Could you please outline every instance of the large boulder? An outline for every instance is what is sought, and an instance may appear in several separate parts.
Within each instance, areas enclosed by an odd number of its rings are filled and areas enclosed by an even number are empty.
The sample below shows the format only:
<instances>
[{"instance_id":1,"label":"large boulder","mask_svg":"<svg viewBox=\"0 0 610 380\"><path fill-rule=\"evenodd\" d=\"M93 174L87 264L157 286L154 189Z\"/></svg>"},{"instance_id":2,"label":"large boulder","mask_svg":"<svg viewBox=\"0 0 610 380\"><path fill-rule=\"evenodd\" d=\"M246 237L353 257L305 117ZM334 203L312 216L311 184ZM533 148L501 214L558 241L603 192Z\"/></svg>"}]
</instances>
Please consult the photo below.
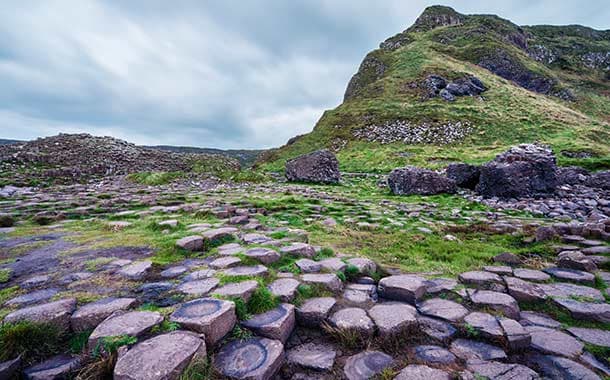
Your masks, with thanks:
<instances>
[{"instance_id":1,"label":"large boulder","mask_svg":"<svg viewBox=\"0 0 610 380\"><path fill-rule=\"evenodd\" d=\"M479 181L480 173L480 167L463 163L458 163L456 164L451 164L447 167L446 172L447 177L455 181L457 186L463 188L474 190Z\"/></svg>"},{"instance_id":2,"label":"large boulder","mask_svg":"<svg viewBox=\"0 0 610 380\"><path fill-rule=\"evenodd\" d=\"M338 183L341 178L338 161L333 153L327 150L321 150L306 154L290 160L286 164L286 177L289 181L331 184Z\"/></svg>"},{"instance_id":3,"label":"large boulder","mask_svg":"<svg viewBox=\"0 0 610 380\"><path fill-rule=\"evenodd\" d=\"M416 167L408 166L409 167L393 169L388 178L388 185L393 193L397 195L430 195L442 193L454 193L456 190L456 182L433 171Z\"/></svg>"},{"instance_id":4,"label":"large boulder","mask_svg":"<svg viewBox=\"0 0 610 380\"><path fill-rule=\"evenodd\" d=\"M544 146L532 144L521 144L499 155L493 160L481 167L480 181L475 190L480 194L487 197L514 198L539 196L553 193L557 185L556 164L555 157L550 149Z\"/></svg>"}]
</instances>

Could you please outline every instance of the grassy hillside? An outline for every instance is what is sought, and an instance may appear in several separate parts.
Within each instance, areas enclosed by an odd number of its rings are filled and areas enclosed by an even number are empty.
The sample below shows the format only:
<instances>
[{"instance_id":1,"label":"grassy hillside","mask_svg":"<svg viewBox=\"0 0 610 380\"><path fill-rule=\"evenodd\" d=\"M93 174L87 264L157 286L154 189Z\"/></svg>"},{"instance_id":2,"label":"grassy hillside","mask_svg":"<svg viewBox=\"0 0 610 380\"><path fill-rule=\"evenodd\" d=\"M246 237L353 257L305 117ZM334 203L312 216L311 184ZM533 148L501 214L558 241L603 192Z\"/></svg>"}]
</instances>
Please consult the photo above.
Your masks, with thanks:
<instances>
[{"instance_id":1,"label":"grassy hillside","mask_svg":"<svg viewBox=\"0 0 610 380\"><path fill-rule=\"evenodd\" d=\"M610 167L610 80L610 33L576 26L560 27L539 26L522 28L496 16L465 16L445 7L432 7L427 9L412 27L382 43L380 48L369 53L348 87L343 104L332 110L326 111L311 133L295 139L289 144L265 154L259 162L261 169L281 171L286 160L301 154L325 147L336 151L343 171L385 172L399 166L410 164L431 167L441 167L452 161L484 162L513 144L537 141L550 144L556 151L587 152L591 158L572 158L559 154L559 163L565 165L577 164L593 168ZM385 144L366 140L359 131L401 123L411 128L443 129L447 125L460 125L466 130L464 138L446 144L427 141L421 144L394 142ZM450 103L438 97L428 98L422 87L424 81L430 74L441 75L449 81L475 75L489 89L480 96L463 96Z\"/></svg>"}]
</instances>

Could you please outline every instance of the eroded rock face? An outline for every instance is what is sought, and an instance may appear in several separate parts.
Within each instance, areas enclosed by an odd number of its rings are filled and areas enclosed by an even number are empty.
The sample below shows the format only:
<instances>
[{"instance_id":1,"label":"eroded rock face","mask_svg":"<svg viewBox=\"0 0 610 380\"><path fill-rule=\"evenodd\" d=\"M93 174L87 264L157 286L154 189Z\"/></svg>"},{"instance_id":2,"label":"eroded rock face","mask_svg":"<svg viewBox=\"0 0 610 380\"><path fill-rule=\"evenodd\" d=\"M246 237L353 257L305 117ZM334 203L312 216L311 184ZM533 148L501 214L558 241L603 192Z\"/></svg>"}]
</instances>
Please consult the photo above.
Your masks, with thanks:
<instances>
[{"instance_id":1,"label":"eroded rock face","mask_svg":"<svg viewBox=\"0 0 610 380\"><path fill-rule=\"evenodd\" d=\"M286 163L286 178L290 181L329 184L334 184L339 182L341 178L338 161L333 153L327 150L320 150L307 154L303 155L291 160Z\"/></svg>"},{"instance_id":2,"label":"eroded rock face","mask_svg":"<svg viewBox=\"0 0 610 380\"><path fill-rule=\"evenodd\" d=\"M376 56L374 52L368 54L363 61L360 66L357 73L353 75L348 85L344 95L344 102L355 97L366 87L381 78L384 74L387 68L386 64Z\"/></svg>"},{"instance_id":3,"label":"eroded rock face","mask_svg":"<svg viewBox=\"0 0 610 380\"><path fill-rule=\"evenodd\" d=\"M454 180L457 186L463 188L474 190L479 181L480 173L480 169L478 166L461 163L449 165L446 170L446 174L448 178Z\"/></svg>"},{"instance_id":4,"label":"eroded rock face","mask_svg":"<svg viewBox=\"0 0 610 380\"><path fill-rule=\"evenodd\" d=\"M554 192L557 184L555 157L550 149L542 146L531 144L524 144L512 148L508 151L499 155L495 159L481 167L480 181L476 188L478 193L486 197L513 198L532 197L546 195Z\"/></svg>"},{"instance_id":5,"label":"eroded rock face","mask_svg":"<svg viewBox=\"0 0 610 380\"><path fill-rule=\"evenodd\" d=\"M393 193L397 195L432 195L442 193L453 193L457 190L455 182L433 171L410 166L409 167L394 169L390 174L388 178L388 185Z\"/></svg>"}]
</instances>

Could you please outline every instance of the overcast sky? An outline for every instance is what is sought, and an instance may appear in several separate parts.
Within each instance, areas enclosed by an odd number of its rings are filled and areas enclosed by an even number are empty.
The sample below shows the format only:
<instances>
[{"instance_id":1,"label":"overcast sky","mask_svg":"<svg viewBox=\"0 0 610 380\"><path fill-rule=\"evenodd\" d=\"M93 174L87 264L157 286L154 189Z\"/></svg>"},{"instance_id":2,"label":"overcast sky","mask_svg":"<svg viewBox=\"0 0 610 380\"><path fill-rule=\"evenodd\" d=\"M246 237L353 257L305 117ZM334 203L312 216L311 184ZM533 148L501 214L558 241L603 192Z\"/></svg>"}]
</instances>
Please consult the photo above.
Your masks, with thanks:
<instances>
[{"instance_id":1,"label":"overcast sky","mask_svg":"<svg viewBox=\"0 0 610 380\"><path fill-rule=\"evenodd\" d=\"M60 133L88 132L97 135L110 135L140 144L164 144L227 148L261 148L281 145L290 137L310 131L324 110L340 104L347 82L367 52L377 47L382 40L407 28L426 6L437 2L410 0L194 0L190 1L142 0L76 0L54 1L4 0L0 5L0 138L30 139ZM520 0L486 1L444 1L461 13L494 13L520 24L582 24L601 29L610 29L610 7L607 0Z\"/></svg>"}]
</instances>

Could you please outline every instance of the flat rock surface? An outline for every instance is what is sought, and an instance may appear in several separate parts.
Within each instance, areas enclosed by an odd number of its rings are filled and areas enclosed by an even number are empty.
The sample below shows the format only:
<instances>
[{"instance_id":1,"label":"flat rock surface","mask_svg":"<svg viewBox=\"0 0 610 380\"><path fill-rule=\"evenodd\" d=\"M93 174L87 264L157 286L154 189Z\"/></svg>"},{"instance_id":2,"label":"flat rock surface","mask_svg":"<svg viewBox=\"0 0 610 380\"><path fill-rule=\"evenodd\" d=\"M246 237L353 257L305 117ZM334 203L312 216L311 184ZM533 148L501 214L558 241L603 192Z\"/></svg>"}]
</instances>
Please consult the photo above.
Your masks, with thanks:
<instances>
[{"instance_id":1,"label":"flat rock surface","mask_svg":"<svg viewBox=\"0 0 610 380\"><path fill-rule=\"evenodd\" d=\"M170 321L178 323L185 328L196 332L204 334L206 343L211 347L233 329L236 322L235 305L233 302L225 301L212 298L200 298L182 304L170 317Z\"/></svg>"},{"instance_id":2,"label":"flat rock surface","mask_svg":"<svg viewBox=\"0 0 610 380\"><path fill-rule=\"evenodd\" d=\"M383 278L379 281L378 290L379 296L388 299L400 301L414 304L424 296L426 292L426 280L421 277L413 275L396 275Z\"/></svg>"},{"instance_id":3,"label":"flat rock surface","mask_svg":"<svg viewBox=\"0 0 610 380\"><path fill-rule=\"evenodd\" d=\"M355 380L368 379L378 374L388 367L392 365L393 361L392 357L382 352L376 351L365 351L348 358L344 367L344 374L348 380Z\"/></svg>"},{"instance_id":4,"label":"flat rock surface","mask_svg":"<svg viewBox=\"0 0 610 380\"><path fill-rule=\"evenodd\" d=\"M284 347L280 341L263 338L252 338L245 340L234 340L222 347L216 355L214 359L214 367L222 374L230 378L243 379L262 380L271 379L281 366L284 360Z\"/></svg>"},{"instance_id":5,"label":"flat rock surface","mask_svg":"<svg viewBox=\"0 0 610 380\"><path fill-rule=\"evenodd\" d=\"M461 359L466 361L471 360L501 360L507 357L506 353L500 347L477 341L462 339L458 339L450 344L450 351Z\"/></svg>"},{"instance_id":6,"label":"flat rock surface","mask_svg":"<svg viewBox=\"0 0 610 380\"><path fill-rule=\"evenodd\" d=\"M120 310L127 310L136 303L136 299L132 298L119 298L109 297L84 305L76 310L72 315L70 320L71 326L74 331L84 331L93 329L114 312Z\"/></svg>"},{"instance_id":7,"label":"flat rock surface","mask_svg":"<svg viewBox=\"0 0 610 380\"><path fill-rule=\"evenodd\" d=\"M300 324L310 327L316 327L325 321L331 310L335 305L337 301L331 297L320 297L316 298L312 298L305 301L302 305L297 308L297 319Z\"/></svg>"},{"instance_id":8,"label":"flat rock surface","mask_svg":"<svg viewBox=\"0 0 610 380\"><path fill-rule=\"evenodd\" d=\"M90 348L94 348L99 339L106 337L110 337L124 335L128 335L137 337L149 331L154 327L160 324L163 320L163 316L159 312L141 311L132 311L130 312L118 311L106 319L96 327L89 337L88 344Z\"/></svg>"},{"instance_id":9,"label":"flat rock surface","mask_svg":"<svg viewBox=\"0 0 610 380\"><path fill-rule=\"evenodd\" d=\"M14 323L22 321L27 321L39 323L46 323L54 325L63 331L67 331L69 329L70 321L70 317L76 306L76 299L65 299L40 305L23 308L9 314L4 318L4 322L10 323Z\"/></svg>"},{"instance_id":10,"label":"flat rock surface","mask_svg":"<svg viewBox=\"0 0 610 380\"><path fill-rule=\"evenodd\" d=\"M333 366L335 361L336 353L335 349L330 345L310 343L307 343L296 347L286 352L286 359L288 363L300 366L306 368L321 371L329 371Z\"/></svg>"},{"instance_id":11,"label":"flat rock surface","mask_svg":"<svg viewBox=\"0 0 610 380\"><path fill-rule=\"evenodd\" d=\"M574 358L578 357L582 352L584 345L573 337L565 333L552 329L536 326L528 326L524 328L531 334L531 347L534 349L546 354L556 355Z\"/></svg>"},{"instance_id":12,"label":"flat rock surface","mask_svg":"<svg viewBox=\"0 0 610 380\"><path fill-rule=\"evenodd\" d=\"M425 315L442 319L452 322L456 322L461 320L468 314L468 310L460 304L452 301L438 298L434 298L425 301L418 306L418 310Z\"/></svg>"},{"instance_id":13,"label":"flat rock surface","mask_svg":"<svg viewBox=\"0 0 610 380\"><path fill-rule=\"evenodd\" d=\"M387 303L373 306L372 308L368 310L368 314L372 319L377 327L380 335L384 336L401 334L407 332L413 327L417 325L417 320L416 318L417 312L415 308L407 304L395 303Z\"/></svg>"},{"instance_id":14,"label":"flat rock surface","mask_svg":"<svg viewBox=\"0 0 610 380\"><path fill-rule=\"evenodd\" d=\"M293 305L289 304L282 304L277 307L267 312L255 315L251 318L242 322L243 326L251 330L260 336L263 336L270 339L281 340L284 344L292 332L295 326L295 309Z\"/></svg>"},{"instance_id":15,"label":"flat rock surface","mask_svg":"<svg viewBox=\"0 0 610 380\"><path fill-rule=\"evenodd\" d=\"M439 369L429 367L425 365L407 365L393 380L449 380L453 377L447 372Z\"/></svg>"},{"instance_id":16,"label":"flat rock surface","mask_svg":"<svg viewBox=\"0 0 610 380\"><path fill-rule=\"evenodd\" d=\"M592 344L598 346L610 348L610 331L606 330L587 328L571 327L567 329L568 332L582 341L586 343Z\"/></svg>"}]
</instances>

